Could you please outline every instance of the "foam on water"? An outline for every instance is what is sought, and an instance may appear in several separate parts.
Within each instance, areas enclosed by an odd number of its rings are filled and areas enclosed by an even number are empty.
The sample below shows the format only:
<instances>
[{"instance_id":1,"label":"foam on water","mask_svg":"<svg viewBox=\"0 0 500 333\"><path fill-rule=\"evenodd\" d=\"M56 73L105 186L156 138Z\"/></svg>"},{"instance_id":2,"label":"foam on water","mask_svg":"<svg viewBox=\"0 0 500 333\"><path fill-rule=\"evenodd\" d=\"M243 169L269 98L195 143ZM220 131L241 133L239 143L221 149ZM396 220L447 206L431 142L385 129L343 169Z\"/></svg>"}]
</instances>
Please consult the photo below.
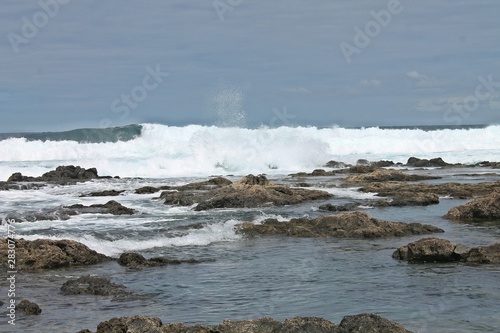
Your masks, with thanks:
<instances>
[{"instance_id":1,"label":"foam on water","mask_svg":"<svg viewBox=\"0 0 500 333\"><path fill-rule=\"evenodd\" d=\"M97 167L101 175L118 175L124 177L163 177L204 176L216 174L259 172L282 174L320 167L330 159L351 163L362 157L370 160L389 159L395 162L406 162L408 157L432 158L440 156L449 163L473 163L487 160L500 161L500 125L493 125L485 128L424 130L420 129L391 129L369 128L351 129L336 127L319 129L315 127L287 127L254 129L192 125L177 127L155 124L143 124L140 136L128 141L97 143L83 143L75 141L28 141L22 138L11 138L0 141L0 179L5 179L14 172L20 171L27 175L38 175L62 164L76 164L85 167Z\"/></svg>"}]
</instances>

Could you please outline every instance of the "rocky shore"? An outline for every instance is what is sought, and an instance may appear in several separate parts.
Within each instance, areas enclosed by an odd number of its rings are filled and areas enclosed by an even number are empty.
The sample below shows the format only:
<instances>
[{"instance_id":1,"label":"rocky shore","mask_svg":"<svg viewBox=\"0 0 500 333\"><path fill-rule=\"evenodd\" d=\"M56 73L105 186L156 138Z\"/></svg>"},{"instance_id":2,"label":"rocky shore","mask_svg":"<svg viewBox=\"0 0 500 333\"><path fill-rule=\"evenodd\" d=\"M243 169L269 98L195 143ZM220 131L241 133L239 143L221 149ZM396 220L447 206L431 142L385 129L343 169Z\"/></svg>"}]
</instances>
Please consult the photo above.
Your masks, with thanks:
<instances>
[{"instance_id":1,"label":"rocky shore","mask_svg":"<svg viewBox=\"0 0 500 333\"><path fill-rule=\"evenodd\" d=\"M213 326L198 325L190 326L180 323L171 323L163 324L159 318L154 317L134 316L128 317L114 318L99 324L95 333L136 332L165 333L269 333L380 333L413 333L399 324L388 320L375 314L364 313L363 314L348 316L344 317L338 325L322 318L314 317L297 317L288 319L283 322L278 321L271 318L264 318L249 320L243 320L239 321L227 320L220 324ZM93 333L89 330L84 328L76 333Z\"/></svg>"}]
</instances>

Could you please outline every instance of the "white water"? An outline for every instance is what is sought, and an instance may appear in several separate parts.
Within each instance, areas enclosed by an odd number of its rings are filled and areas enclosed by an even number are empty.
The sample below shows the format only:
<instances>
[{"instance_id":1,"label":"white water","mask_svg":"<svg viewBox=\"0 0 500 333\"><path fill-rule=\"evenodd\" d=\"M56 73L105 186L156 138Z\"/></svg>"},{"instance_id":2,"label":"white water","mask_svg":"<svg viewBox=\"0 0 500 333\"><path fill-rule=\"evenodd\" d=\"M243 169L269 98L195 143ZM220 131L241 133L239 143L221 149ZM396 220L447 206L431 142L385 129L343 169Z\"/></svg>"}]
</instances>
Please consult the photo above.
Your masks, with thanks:
<instances>
[{"instance_id":1,"label":"white water","mask_svg":"<svg viewBox=\"0 0 500 333\"><path fill-rule=\"evenodd\" d=\"M144 124L141 136L131 141L112 143L78 143L74 141L29 141L19 138L0 141L0 180L5 180L14 172L20 171L26 175L37 176L59 165L72 164L84 167L96 167L101 175L118 175L122 177L162 177L203 176L218 174L272 173L277 174L309 170L320 167L330 159L354 164L360 158L371 160L387 159L404 163L411 156L422 158L442 157L446 161L452 163L474 163L486 160L500 161L500 125L494 125L481 129L448 129L429 131L414 129L381 129L377 128L351 129L336 127L321 129L314 127L289 127L252 129L191 125L183 127L174 127L156 124Z\"/></svg>"}]
</instances>

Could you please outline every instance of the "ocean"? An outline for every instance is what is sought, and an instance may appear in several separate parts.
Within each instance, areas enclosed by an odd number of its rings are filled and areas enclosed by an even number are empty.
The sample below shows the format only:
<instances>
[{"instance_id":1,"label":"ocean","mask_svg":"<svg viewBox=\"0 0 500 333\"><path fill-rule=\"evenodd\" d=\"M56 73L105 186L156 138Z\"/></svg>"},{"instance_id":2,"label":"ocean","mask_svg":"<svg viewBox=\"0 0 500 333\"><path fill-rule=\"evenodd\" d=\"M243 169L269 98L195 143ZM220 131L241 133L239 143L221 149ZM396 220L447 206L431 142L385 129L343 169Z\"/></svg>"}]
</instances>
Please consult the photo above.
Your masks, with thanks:
<instances>
[{"instance_id":1,"label":"ocean","mask_svg":"<svg viewBox=\"0 0 500 333\"><path fill-rule=\"evenodd\" d=\"M500 267L496 265L471 266L445 263L412 265L394 260L390 255L397 248L423 236L369 240L268 237L247 238L235 233L234 226L242 222L258 223L267 218L315 217L327 213L317 210L320 204L364 201L366 207L376 198L375 193L361 193L355 188L323 188L325 183L339 181L325 177L309 177L307 183L335 194L332 199L291 206L217 210L197 212L190 207L167 206L157 199L160 193L135 195L134 189L144 186L181 185L219 175L234 181L245 175L265 173L271 181L296 187L296 181L290 173L322 168L330 160L354 164L361 158L371 161L386 160L404 163L412 156L420 158L443 158L446 162L474 164L485 161L500 161L500 125L459 127L342 128L288 127L251 129L194 125L176 127L158 124L136 124L112 129L82 129L58 133L0 134L0 181L5 181L14 171L30 176L38 176L60 165L78 165L85 168L96 167L100 175L120 176L120 178L100 179L74 185L50 185L37 189L0 191L0 217L3 222L12 217L28 220L33 213L65 205L103 203L112 199L138 211L130 216L83 214L63 220L16 223L17 236L30 240L40 238L76 240L99 252L115 257L126 251L136 251L147 257L196 258L203 263L130 270L112 262L92 266L17 274L16 296L36 302L43 310L40 316L18 317L15 329L21 332L74 332L86 328L95 331L97 324L113 317L136 315L158 316L165 322L215 324L227 319L250 319L266 316L281 320L297 316L318 316L338 323L345 316L371 311L398 323L415 332L500 332L500 327ZM423 207L392 207L363 209L371 216L391 221L430 223L446 231L435 236L472 246L489 245L500 240L500 221L468 224L450 222L442 217L450 208L469 201L442 196L439 204ZM66 280L85 274L97 274L110 277L113 282L125 285L136 297L122 301L100 296L63 296L59 289ZM460 166L445 169L427 168L408 171L417 174L440 175L443 179L427 182L479 182L500 180L500 171L486 167L466 168ZM126 191L116 197L80 197L81 194L111 189ZM7 302L6 284L1 284L0 300ZM0 234L7 236L6 224L0 226ZM0 331L6 328L8 317L4 316Z\"/></svg>"}]
</instances>

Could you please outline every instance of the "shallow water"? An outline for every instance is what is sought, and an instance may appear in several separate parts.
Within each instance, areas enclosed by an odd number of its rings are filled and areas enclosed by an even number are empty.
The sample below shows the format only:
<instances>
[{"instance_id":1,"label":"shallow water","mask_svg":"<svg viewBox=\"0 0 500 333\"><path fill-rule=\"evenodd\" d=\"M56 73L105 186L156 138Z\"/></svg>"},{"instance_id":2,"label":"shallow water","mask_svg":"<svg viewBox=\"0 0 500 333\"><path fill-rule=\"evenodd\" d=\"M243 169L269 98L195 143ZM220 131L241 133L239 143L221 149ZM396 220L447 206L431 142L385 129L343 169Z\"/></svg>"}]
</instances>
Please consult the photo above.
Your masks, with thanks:
<instances>
[{"instance_id":1,"label":"shallow water","mask_svg":"<svg viewBox=\"0 0 500 333\"><path fill-rule=\"evenodd\" d=\"M135 195L133 189L146 185L180 184L199 179L177 178L159 180L141 179L100 180L72 186L57 186L25 191L0 191L0 215L77 203L103 203L112 199L139 211L137 215L122 217L87 214L73 217L66 221L45 221L15 224L18 235L28 239L43 237L58 239L70 238L83 242L94 250L114 256L126 251L138 251L148 257L159 256L182 259L194 257L204 263L130 270L112 262L94 266L17 274L16 288L18 299L27 298L39 304L43 312L38 316L18 318L15 328L22 332L62 332L75 332L84 328L94 331L98 323L114 317L138 314L159 317L165 322L216 324L226 319L246 319L268 316L281 320L295 316L320 316L337 323L346 315L373 312L399 323L416 332L500 332L500 269L499 265L469 266L458 264L439 264L411 265L393 260L390 255L398 247L423 236L369 240L334 239L330 238L304 239L277 237L244 238L234 233L233 226L243 221L258 221L270 216L285 219L301 216L313 217L324 213L316 209L323 201L288 207L273 207L261 209L231 209L208 212L195 212L186 207L169 207L152 199L160 195ZM487 245L500 240L500 221L470 224L453 223L441 218L450 208L468 201L442 198L440 204L426 207L378 208L365 210L372 216L392 221L429 223L444 229L446 233L435 235L472 246ZM129 299L118 300L108 297L86 296L63 296L58 289L67 279L88 273L109 276L113 282L123 284L135 295ZM332 189L337 197L327 201L335 204L370 199L372 195L359 194L352 189ZM500 177L454 177L460 170L431 170L414 172L445 174L447 181L491 181ZM111 188L128 190L124 195L112 198L80 198L79 194ZM272 179L289 183L290 177L275 175ZM325 181L319 178L308 178L309 182ZM469 173L477 173L480 169L470 169ZM8 292L2 284L2 296ZM5 234L5 225L0 231Z\"/></svg>"}]
</instances>

